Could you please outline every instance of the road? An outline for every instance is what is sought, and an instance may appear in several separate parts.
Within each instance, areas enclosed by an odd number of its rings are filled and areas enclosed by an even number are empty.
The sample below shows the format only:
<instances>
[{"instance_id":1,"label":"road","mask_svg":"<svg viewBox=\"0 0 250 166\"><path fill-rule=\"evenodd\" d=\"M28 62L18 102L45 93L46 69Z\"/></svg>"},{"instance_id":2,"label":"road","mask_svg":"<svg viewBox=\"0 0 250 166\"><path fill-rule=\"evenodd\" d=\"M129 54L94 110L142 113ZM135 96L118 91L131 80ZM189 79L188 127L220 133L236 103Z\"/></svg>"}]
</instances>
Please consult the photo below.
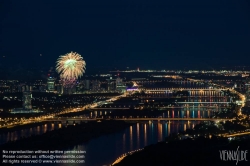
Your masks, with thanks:
<instances>
[{"instance_id":1,"label":"road","mask_svg":"<svg viewBox=\"0 0 250 166\"><path fill-rule=\"evenodd\" d=\"M249 135L250 134L249 130L248 132L245 132L232 134L225 135L225 137L233 137L238 136Z\"/></svg>"},{"instance_id":2,"label":"road","mask_svg":"<svg viewBox=\"0 0 250 166\"><path fill-rule=\"evenodd\" d=\"M46 119L53 118L57 117L56 116L68 113L79 112L88 108L94 108L98 106L100 106L108 102L114 101L119 99L119 98L127 96L124 94L121 95L113 97L112 98L105 101L101 101L91 104L86 105L82 107L77 108L67 109L59 113L54 113L44 116L37 117L33 117L29 119L26 119L21 122L20 122L13 124L9 124L4 126L0 126L0 128L11 128L13 127L22 125L31 123L38 122L46 121Z\"/></svg>"},{"instance_id":3,"label":"road","mask_svg":"<svg viewBox=\"0 0 250 166\"><path fill-rule=\"evenodd\" d=\"M167 121L183 121L181 120L186 121L223 121L232 120L230 119L220 119L204 118L114 118L116 119L111 119L114 120L131 121L159 121L157 120L164 121L162 120ZM43 121L88 121L99 120L103 120L100 118L92 118L94 119L84 118L77 117L75 118L50 118Z\"/></svg>"},{"instance_id":4,"label":"road","mask_svg":"<svg viewBox=\"0 0 250 166\"><path fill-rule=\"evenodd\" d=\"M214 108L214 109L218 108L216 109L221 108L227 108L229 107L217 106L166 106L162 107L154 107L160 110L163 109L168 109L183 108L189 109L198 108L209 108L207 109L212 108L210 109ZM131 109L128 107L96 107L94 108L90 108L94 110L105 109L111 109L109 110L114 109L112 110L119 109ZM139 108L135 108L133 109L137 109ZM148 107L143 107L146 108Z\"/></svg>"}]
</instances>

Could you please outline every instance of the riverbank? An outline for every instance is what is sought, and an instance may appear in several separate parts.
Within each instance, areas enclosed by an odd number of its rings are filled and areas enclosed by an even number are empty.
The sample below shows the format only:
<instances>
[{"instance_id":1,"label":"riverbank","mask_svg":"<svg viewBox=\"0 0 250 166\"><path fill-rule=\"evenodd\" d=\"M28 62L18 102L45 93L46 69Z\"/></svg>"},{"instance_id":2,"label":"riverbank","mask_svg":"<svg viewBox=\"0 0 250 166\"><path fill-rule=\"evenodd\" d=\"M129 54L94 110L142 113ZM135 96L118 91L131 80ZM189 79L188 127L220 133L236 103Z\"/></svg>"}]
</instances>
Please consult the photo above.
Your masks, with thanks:
<instances>
[{"instance_id":1,"label":"riverbank","mask_svg":"<svg viewBox=\"0 0 250 166\"><path fill-rule=\"evenodd\" d=\"M24 129L28 129L34 127L46 124L49 122L33 122L35 123L31 123L19 125L8 128L7 127L5 128L0 128L0 134L7 133L7 132L11 132Z\"/></svg>"},{"instance_id":2,"label":"riverbank","mask_svg":"<svg viewBox=\"0 0 250 166\"><path fill-rule=\"evenodd\" d=\"M99 136L113 133L121 131L130 126L134 124L130 123L127 123L123 121L114 121L108 120L110 121L95 122L91 122L73 125L70 125L66 127L59 129L47 132L41 135L32 135L31 137L25 138L21 138L20 140L9 142L0 146L1 149L10 150L21 150L25 149L34 150L40 149L38 150L62 150L68 148L70 148L78 144L89 141L89 140Z\"/></svg>"},{"instance_id":3,"label":"riverbank","mask_svg":"<svg viewBox=\"0 0 250 166\"><path fill-rule=\"evenodd\" d=\"M242 125L236 120L235 121L217 122L205 122L198 124L192 129L188 129L185 131L177 133L173 133L166 137L165 141L154 145L146 146L142 151L134 153L134 154L127 156L117 164L114 166L127 166L140 165L147 166L178 165L182 166L183 165L235 165L236 161L232 162L227 162L222 160L220 155L220 151L225 150L237 151L237 148L244 151L250 149L250 138L245 136L241 138L237 136L237 139L230 138L230 133L238 133L238 135L243 134L244 130L246 133L246 127ZM239 163L239 165L250 164L246 161ZM248 155L246 160L249 160L250 156Z\"/></svg>"},{"instance_id":4,"label":"riverbank","mask_svg":"<svg viewBox=\"0 0 250 166\"><path fill-rule=\"evenodd\" d=\"M235 140L230 140L233 138L227 138L226 136L236 135L240 133L237 132L244 132L249 126L248 120L246 124L240 119L247 118L243 116L233 122L222 122L216 123L212 125L208 124L202 124L198 125L193 129L189 130L186 132L177 133L175 136L166 138L166 141L157 143L153 145L147 146L142 150L127 156L123 160L123 155L121 158L121 162L118 158L119 163L115 164L115 166L137 166L141 165L146 166L153 166L178 165L182 166L187 165L201 165L205 166L218 165L249 165L249 159L250 159L248 151L250 148L250 139L245 137L246 138L239 138ZM221 111L215 116L222 118L234 118L238 115L240 115L240 111L239 111L242 106L237 107L235 103L231 108L226 111ZM213 136L211 135L223 135L226 137L221 137ZM235 98L235 102L240 98ZM210 137L211 138L206 138L202 136ZM228 94L234 96L234 95Z\"/></svg>"},{"instance_id":5,"label":"riverbank","mask_svg":"<svg viewBox=\"0 0 250 166\"><path fill-rule=\"evenodd\" d=\"M237 152L237 147L240 152L243 151L245 152L250 149L250 139L242 139L233 141L229 141L229 139L221 137L215 137L215 136L210 139L209 138L199 137L196 139L174 140L167 142L161 142L153 145L147 146L141 151L133 153L133 154L126 157L119 163L114 166L136 166L140 165L147 166L162 166L169 165L173 166L198 165L208 166L215 165L235 165L237 161L236 160L232 161L223 161L223 157L221 153L225 150ZM243 162L239 160L237 165L249 165L249 160L250 158L249 153L246 153L246 157Z\"/></svg>"}]
</instances>

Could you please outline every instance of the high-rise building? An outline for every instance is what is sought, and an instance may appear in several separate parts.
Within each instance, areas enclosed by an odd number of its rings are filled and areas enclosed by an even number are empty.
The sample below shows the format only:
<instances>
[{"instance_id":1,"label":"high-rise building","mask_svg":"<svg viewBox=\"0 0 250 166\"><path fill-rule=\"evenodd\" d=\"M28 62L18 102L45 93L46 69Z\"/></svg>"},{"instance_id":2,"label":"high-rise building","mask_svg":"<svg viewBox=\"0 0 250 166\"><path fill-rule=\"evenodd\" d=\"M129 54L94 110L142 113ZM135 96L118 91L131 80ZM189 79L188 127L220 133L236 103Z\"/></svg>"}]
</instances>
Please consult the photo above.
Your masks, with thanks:
<instances>
[{"instance_id":1,"label":"high-rise building","mask_svg":"<svg viewBox=\"0 0 250 166\"><path fill-rule=\"evenodd\" d=\"M32 90L30 86L23 86L23 96L22 100L23 104L23 109L28 109L26 110L32 109L31 101L32 99L32 93L31 92Z\"/></svg>"},{"instance_id":2,"label":"high-rise building","mask_svg":"<svg viewBox=\"0 0 250 166\"><path fill-rule=\"evenodd\" d=\"M30 91L27 91L23 92L23 100L22 98L23 102L23 108L26 109L32 109L31 101L32 97L32 95Z\"/></svg>"},{"instance_id":3,"label":"high-rise building","mask_svg":"<svg viewBox=\"0 0 250 166\"><path fill-rule=\"evenodd\" d=\"M18 92L23 92L23 88L24 84L19 84L18 87Z\"/></svg>"},{"instance_id":4,"label":"high-rise building","mask_svg":"<svg viewBox=\"0 0 250 166\"><path fill-rule=\"evenodd\" d=\"M97 91L100 89L100 81L98 80L94 80L92 83L92 91L96 92Z\"/></svg>"},{"instance_id":5,"label":"high-rise building","mask_svg":"<svg viewBox=\"0 0 250 166\"><path fill-rule=\"evenodd\" d=\"M76 85L76 93L78 94L82 94L84 91L84 82L81 80L79 80Z\"/></svg>"},{"instance_id":6,"label":"high-rise building","mask_svg":"<svg viewBox=\"0 0 250 166\"><path fill-rule=\"evenodd\" d=\"M57 93L59 94L63 94L63 87L62 83L58 83L56 86Z\"/></svg>"},{"instance_id":7,"label":"high-rise building","mask_svg":"<svg viewBox=\"0 0 250 166\"><path fill-rule=\"evenodd\" d=\"M121 78L118 77L116 80L116 91L117 91L121 93L125 93L126 91L126 87L124 83L123 83Z\"/></svg>"},{"instance_id":8,"label":"high-rise building","mask_svg":"<svg viewBox=\"0 0 250 166\"><path fill-rule=\"evenodd\" d=\"M50 76L47 80L47 91L50 92L54 92L55 90L55 78L51 77Z\"/></svg>"},{"instance_id":9,"label":"high-rise building","mask_svg":"<svg viewBox=\"0 0 250 166\"><path fill-rule=\"evenodd\" d=\"M32 102L31 104L32 98L32 87L30 86L25 85L27 86L22 86L23 97L22 98L22 106L24 107L20 108L15 108L11 110L11 114L12 113L38 113L42 111L34 110L32 108Z\"/></svg>"},{"instance_id":10,"label":"high-rise building","mask_svg":"<svg viewBox=\"0 0 250 166\"><path fill-rule=\"evenodd\" d=\"M90 88L90 80L85 80L84 82L84 86L86 90L89 90Z\"/></svg>"},{"instance_id":11,"label":"high-rise building","mask_svg":"<svg viewBox=\"0 0 250 166\"><path fill-rule=\"evenodd\" d=\"M118 77L116 80L116 86L122 85L123 84L122 79Z\"/></svg>"},{"instance_id":12,"label":"high-rise building","mask_svg":"<svg viewBox=\"0 0 250 166\"><path fill-rule=\"evenodd\" d=\"M114 91L116 90L115 81L112 80L112 77L111 79L107 79L107 85L108 83L107 89L109 92Z\"/></svg>"}]
</instances>

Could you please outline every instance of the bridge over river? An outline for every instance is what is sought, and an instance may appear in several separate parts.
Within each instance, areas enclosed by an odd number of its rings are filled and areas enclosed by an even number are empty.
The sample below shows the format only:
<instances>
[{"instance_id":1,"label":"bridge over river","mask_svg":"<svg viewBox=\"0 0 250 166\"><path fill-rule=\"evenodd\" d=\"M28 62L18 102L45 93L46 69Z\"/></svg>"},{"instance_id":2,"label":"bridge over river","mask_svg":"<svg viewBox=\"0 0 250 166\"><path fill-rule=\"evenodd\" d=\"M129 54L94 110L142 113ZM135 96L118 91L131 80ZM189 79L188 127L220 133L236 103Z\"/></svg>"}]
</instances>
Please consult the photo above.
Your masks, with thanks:
<instances>
[{"instance_id":1,"label":"bridge over river","mask_svg":"<svg viewBox=\"0 0 250 166\"><path fill-rule=\"evenodd\" d=\"M202 109L200 108L210 109L214 108L214 109L218 108L216 109L221 108L227 108L229 107L219 106L199 106L201 105L197 106L192 106L186 105L188 106L171 106L155 107L159 109L159 110L170 109L177 109L175 108L190 109L195 108ZM96 107L94 108L89 108L87 109L91 111L96 110L127 110L132 108L126 107ZM138 108L133 108L136 109L140 109ZM186 101L185 103L187 103Z\"/></svg>"},{"instance_id":2,"label":"bridge over river","mask_svg":"<svg viewBox=\"0 0 250 166\"><path fill-rule=\"evenodd\" d=\"M227 91L229 89L217 88L147 88L143 89L142 87L142 90L144 90L146 94L171 94L178 91L187 91L190 97L191 96L204 96L202 97L208 96L206 97L215 96L224 96L225 94L224 95L223 91Z\"/></svg>"},{"instance_id":3,"label":"bridge over river","mask_svg":"<svg viewBox=\"0 0 250 166\"><path fill-rule=\"evenodd\" d=\"M116 118L108 119L110 118L105 119L101 118L87 118L77 117L73 118L72 117L68 118L55 118L45 119L42 121L55 122L66 123L66 122L70 123L74 122L73 123L92 121L107 120L131 121L222 121L233 120L231 119L225 119L217 118L219 119L211 118Z\"/></svg>"}]
</instances>

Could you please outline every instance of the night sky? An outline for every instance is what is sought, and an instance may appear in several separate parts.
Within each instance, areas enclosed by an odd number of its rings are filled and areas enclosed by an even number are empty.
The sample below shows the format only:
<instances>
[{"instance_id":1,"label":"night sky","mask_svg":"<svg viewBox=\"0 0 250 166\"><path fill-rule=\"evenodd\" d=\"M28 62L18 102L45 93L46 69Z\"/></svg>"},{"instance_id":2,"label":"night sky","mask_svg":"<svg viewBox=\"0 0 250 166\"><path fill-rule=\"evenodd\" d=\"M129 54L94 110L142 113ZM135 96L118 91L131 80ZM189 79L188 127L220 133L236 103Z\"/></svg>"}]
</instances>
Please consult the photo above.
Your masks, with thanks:
<instances>
[{"instance_id":1,"label":"night sky","mask_svg":"<svg viewBox=\"0 0 250 166\"><path fill-rule=\"evenodd\" d=\"M144 0L140 1L136 0L116 0L112 1L106 0L0 0L0 64L12 66L22 65L27 66L54 66L58 56L73 51L77 52L83 56L87 64L87 70L112 67L122 68L129 67L132 69L139 67L143 69L182 69L186 67L207 67L211 68L223 66L248 65L250 60L250 4L249 0L166 0L159 1L155 0Z\"/></svg>"}]
</instances>

